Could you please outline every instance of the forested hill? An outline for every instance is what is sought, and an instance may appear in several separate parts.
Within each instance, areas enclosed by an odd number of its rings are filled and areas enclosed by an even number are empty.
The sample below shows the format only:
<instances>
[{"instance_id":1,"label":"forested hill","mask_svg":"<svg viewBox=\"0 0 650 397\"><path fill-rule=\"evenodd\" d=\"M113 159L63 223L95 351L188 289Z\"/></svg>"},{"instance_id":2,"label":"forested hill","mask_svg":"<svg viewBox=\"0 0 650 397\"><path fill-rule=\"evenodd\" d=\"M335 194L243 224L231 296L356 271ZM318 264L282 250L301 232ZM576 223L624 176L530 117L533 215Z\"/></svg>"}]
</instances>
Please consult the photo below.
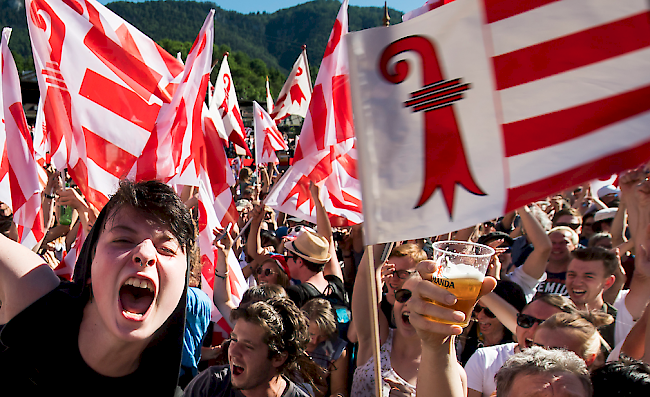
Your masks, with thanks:
<instances>
[{"instance_id":1,"label":"forested hill","mask_svg":"<svg viewBox=\"0 0 650 397\"><path fill-rule=\"evenodd\" d=\"M239 98L262 101L264 97L264 80L269 75L272 94L276 96L300 52L303 44L307 44L308 58L313 70L311 78L316 78L316 69L319 65L341 3L336 0L316 0L269 14L264 12L245 14L221 9L217 4L209 2L181 1L166 0L135 3L123 1L108 3L107 7L153 39L175 56L177 51L186 56L210 9L215 8L215 59L221 58L223 51L231 51L230 65ZM0 0L0 25L14 28L9 44L19 70L34 70L23 0ZM349 30L354 31L379 26L383 16L383 7L349 7ZM390 9L392 23L401 22L402 12Z\"/></svg>"},{"instance_id":2,"label":"forested hill","mask_svg":"<svg viewBox=\"0 0 650 397\"><path fill-rule=\"evenodd\" d=\"M242 51L252 58L258 58L264 61L269 68L279 68L284 75L290 70L298 55L303 44L307 44L310 63L318 66L325 49L327 41L341 3L335 0L316 0L269 14L265 13L255 13L245 14L221 9L217 3L185 1L149 1L138 3L120 1L109 3L108 7L136 27L159 43L164 39L185 42L193 42L209 10L215 7L215 45L227 45L234 51ZM13 52L27 58L32 56L27 32L24 2L20 0L0 0L0 24L14 28L10 45ZM381 24L384 8L376 7L349 7L349 26L351 31L374 27ZM391 9L390 14L393 22L401 21L401 12Z\"/></svg>"}]
</instances>

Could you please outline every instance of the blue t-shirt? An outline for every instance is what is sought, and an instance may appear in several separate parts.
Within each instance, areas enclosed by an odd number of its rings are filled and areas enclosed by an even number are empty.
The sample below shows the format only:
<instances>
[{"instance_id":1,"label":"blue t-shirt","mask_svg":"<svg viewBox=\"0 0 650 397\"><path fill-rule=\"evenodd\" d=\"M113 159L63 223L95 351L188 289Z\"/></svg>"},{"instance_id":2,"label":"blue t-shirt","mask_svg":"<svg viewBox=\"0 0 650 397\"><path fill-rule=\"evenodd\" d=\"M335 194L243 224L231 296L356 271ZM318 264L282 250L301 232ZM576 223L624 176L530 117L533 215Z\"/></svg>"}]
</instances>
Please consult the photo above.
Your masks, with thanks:
<instances>
[{"instance_id":1,"label":"blue t-shirt","mask_svg":"<svg viewBox=\"0 0 650 397\"><path fill-rule=\"evenodd\" d=\"M198 372L198 364L201 354L201 344L208 327L211 317L211 310L212 302L210 298L206 293L199 289L194 287L189 287L187 293L187 299L186 320L183 344L183 352L181 364L184 367L192 368L192 375L195 376ZM181 367L181 376L185 372Z\"/></svg>"}]
</instances>

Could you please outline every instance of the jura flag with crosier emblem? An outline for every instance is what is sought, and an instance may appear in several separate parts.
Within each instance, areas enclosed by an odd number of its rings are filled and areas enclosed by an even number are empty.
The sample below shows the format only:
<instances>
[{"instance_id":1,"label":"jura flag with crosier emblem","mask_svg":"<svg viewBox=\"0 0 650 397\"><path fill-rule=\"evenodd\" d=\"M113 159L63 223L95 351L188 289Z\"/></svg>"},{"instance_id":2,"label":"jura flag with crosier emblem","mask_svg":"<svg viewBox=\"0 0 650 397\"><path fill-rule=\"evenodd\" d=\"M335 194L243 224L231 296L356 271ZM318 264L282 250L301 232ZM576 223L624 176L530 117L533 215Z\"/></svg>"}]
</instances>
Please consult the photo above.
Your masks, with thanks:
<instances>
[{"instance_id":1,"label":"jura flag with crosier emblem","mask_svg":"<svg viewBox=\"0 0 650 397\"><path fill-rule=\"evenodd\" d=\"M349 83L349 72L347 51L345 37L348 31L347 0L345 0L341 7L328 42L316 82L309 107L295 152L294 163L267 198L266 204L278 210L312 222L316 222L316 214L309 190L309 181L325 186L327 193L322 199L333 226L344 226L362 222L361 187L357 175L356 141L354 133Z\"/></svg>"},{"instance_id":2,"label":"jura flag with crosier emblem","mask_svg":"<svg viewBox=\"0 0 650 397\"><path fill-rule=\"evenodd\" d=\"M18 235L18 241L31 249L44 238L43 217L41 207L41 185L39 184L38 165L35 159L33 144L24 113L18 72L8 44L12 29L4 28L2 32L1 45L1 63L2 67L0 93L0 108L2 112L2 123L0 127L0 200L12 208L14 221L17 227Z\"/></svg>"},{"instance_id":3,"label":"jura flag with crosier emblem","mask_svg":"<svg viewBox=\"0 0 650 397\"><path fill-rule=\"evenodd\" d=\"M256 164L279 163L278 159L275 152L279 150L287 150L288 148L282 134L278 129L275 123L268 114L257 102L253 102L255 145L255 156Z\"/></svg>"},{"instance_id":4,"label":"jura flag with crosier emblem","mask_svg":"<svg viewBox=\"0 0 650 397\"><path fill-rule=\"evenodd\" d=\"M307 60L306 47L303 46L301 54L296 61L274 105L272 110L269 110L272 118L277 122L291 115L298 115L304 117L306 116L311 98L312 92L308 61Z\"/></svg>"},{"instance_id":5,"label":"jura flag with crosier emblem","mask_svg":"<svg viewBox=\"0 0 650 397\"><path fill-rule=\"evenodd\" d=\"M644 0L617 2L605 0L547 1L489 0L457 0L403 23L387 28L365 30L348 36L351 76L365 214L367 244L438 235L477 224L571 186L637 166L650 158L650 3Z\"/></svg>"},{"instance_id":6,"label":"jura flag with crosier emblem","mask_svg":"<svg viewBox=\"0 0 650 397\"><path fill-rule=\"evenodd\" d=\"M210 111L213 115L213 119L217 113L222 117L228 138L231 142L245 150L247 155L252 156L246 142L246 135L244 126L232 76L228 63L228 53L225 53L222 61L215 85L214 92L209 107Z\"/></svg>"}]
</instances>

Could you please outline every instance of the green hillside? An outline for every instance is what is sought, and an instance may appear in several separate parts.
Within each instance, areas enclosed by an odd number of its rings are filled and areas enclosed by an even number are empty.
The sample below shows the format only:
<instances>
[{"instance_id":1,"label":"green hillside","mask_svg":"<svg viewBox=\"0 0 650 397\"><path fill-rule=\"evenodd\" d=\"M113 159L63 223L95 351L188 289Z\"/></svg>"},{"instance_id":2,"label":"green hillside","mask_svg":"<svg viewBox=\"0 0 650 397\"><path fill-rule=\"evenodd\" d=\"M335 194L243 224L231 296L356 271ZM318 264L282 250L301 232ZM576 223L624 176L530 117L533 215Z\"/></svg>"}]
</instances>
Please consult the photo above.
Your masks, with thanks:
<instances>
[{"instance_id":1,"label":"green hillside","mask_svg":"<svg viewBox=\"0 0 650 397\"><path fill-rule=\"evenodd\" d=\"M272 94L277 95L289 70L300 53L302 45L306 43L310 64L316 68L319 64L340 5L338 0L316 0L270 14L264 13L243 14L232 11L226 11L209 2L178 1L121 2L108 3L107 7L149 36L174 55L179 51L186 56L210 8L215 8L215 59L220 59L224 51L231 51L230 64L240 99L250 99L263 100L265 75L270 75ZM0 0L0 24L14 28L10 42L19 70L33 70L24 3L17 0ZM383 7L349 7L349 30L354 31L380 25L383 15ZM400 21L402 13L391 9L390 14L393 22ZM315 68L311 76L316 77Z\"/></svg>"}]
</instances>

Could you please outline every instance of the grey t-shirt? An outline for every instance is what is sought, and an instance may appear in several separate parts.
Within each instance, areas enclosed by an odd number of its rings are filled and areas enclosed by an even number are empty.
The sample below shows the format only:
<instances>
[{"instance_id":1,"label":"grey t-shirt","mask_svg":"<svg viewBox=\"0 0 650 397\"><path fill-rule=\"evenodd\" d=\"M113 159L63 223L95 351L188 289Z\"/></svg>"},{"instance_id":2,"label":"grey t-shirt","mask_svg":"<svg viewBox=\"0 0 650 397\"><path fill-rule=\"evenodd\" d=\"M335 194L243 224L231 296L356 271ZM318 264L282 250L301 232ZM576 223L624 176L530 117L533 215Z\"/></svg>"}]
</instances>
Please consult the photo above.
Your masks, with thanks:
<instances>
[{"instance_id":1,"label":"grey t-shirt","mask_svg":"<svg viewBox=\"0 0 650 397\"><path fill-rule=\"evenodd\" d=\"M184 392L184 397L244 397L240 390L233 387L231 381L230 366L212 366L202 372L189 383ZM285 378L287 385L281 397L309 397L288 379Z\"/></svg>"}]
</instances>

